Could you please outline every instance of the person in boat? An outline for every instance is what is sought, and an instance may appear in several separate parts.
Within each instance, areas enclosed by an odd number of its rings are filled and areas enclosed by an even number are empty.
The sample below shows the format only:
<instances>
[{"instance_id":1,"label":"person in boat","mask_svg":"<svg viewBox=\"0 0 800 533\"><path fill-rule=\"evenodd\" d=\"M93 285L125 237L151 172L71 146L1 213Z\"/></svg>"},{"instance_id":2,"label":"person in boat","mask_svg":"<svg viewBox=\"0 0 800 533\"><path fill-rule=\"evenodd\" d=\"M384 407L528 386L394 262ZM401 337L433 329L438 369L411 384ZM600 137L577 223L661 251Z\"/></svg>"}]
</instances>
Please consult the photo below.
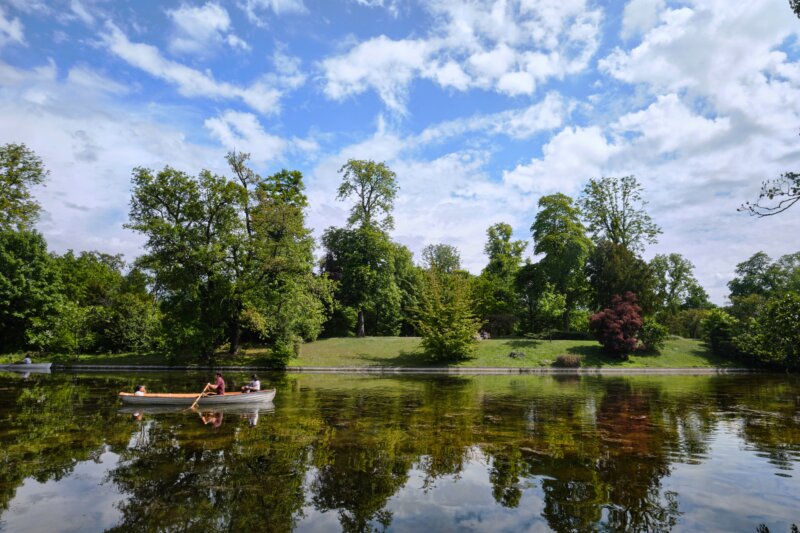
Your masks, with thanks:
<instances>
[{"instance_id":1,"label":"person in boat","mask_svg":"<svg viewBox=\"0 0 800 533\"><path fill-rule=\"evenodd\" d=\"M225 391L225 382L221 373L217 371L215 375L216 379L215 384L207 383L207 387L213 391L211 394L224 395Z\"/></svg>"},{"instance_id":2,"label":"person in boat","mask_svg":"<svg viewBox=\"0 0 800 533\"><path fill-rule=\"evenodd\" d=\"M243 393L256 392L261 390L261 385L259 380L256 374L251 375L251 381L246 385L241 388Z\"/></svg>"},{"instance_id":3,"label":"person in boat","mask_svg":"<svg viewBox=\"0 0 800 533\"><path fill-rule=\"evenodd\" d=\"M27 354L23 360L22 359L22 364L32 364L32 360L31 359Z\"/></svg>"},{"instance_id":4,"label":"person in boat","mask_svg":"<svg viewBox=\"0 0 800 533\"><path fill-rule=\"evenodd\" d=\"M140 384L135 386L134 393L135 396L144 396L147 392L145 386Z\"/></svg>"}]
</instances>

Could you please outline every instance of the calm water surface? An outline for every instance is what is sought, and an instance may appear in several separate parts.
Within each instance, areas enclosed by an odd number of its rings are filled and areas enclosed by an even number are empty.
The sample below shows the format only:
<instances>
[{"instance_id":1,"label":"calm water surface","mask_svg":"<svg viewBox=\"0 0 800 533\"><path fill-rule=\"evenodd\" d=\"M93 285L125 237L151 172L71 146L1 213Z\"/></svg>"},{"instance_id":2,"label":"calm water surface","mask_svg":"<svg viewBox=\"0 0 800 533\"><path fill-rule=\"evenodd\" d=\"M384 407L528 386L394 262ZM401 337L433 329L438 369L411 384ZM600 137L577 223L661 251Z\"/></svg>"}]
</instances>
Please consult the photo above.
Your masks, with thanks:
<instances>
[{"instance_id":1,"label":"calm water surface","mask_svg":"<svg viewBox=\"0 0 800 533\"><path fill-rule=\"evenodd\" d=\"M21 375L0 373L0 531L338 531L394 530L399 531L754 531L763 522L774 532L789 532L792 522L800 524L800 378L785 375L576 377L545 376L389 377L292 374L262 375L262 384L279 389L274 404L258 409L200 413L122 410L115 395L143 381L151 391L198 391L210 376L186 373ZM246 374L229 374L229 389L246 383Z\"/></svg>"}]
</instances>

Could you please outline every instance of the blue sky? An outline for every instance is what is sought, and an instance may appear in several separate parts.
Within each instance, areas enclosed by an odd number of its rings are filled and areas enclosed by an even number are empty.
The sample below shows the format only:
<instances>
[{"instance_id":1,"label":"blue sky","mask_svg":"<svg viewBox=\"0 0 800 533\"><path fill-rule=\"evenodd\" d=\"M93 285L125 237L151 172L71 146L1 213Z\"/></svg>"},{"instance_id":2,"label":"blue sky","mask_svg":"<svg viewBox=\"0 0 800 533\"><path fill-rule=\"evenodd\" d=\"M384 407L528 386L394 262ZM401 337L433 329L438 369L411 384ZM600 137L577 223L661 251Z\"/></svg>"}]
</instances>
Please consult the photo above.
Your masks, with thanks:
<instances>
[{"instance_id":1,"label":"blue sky","mask_svg":"<svg viewBox=\"0 0 800 533\"><path fill-rule=\"evenodd\" d=\"M39 226L54 251L94 249L124 254L129 261L141 252L142 237L122 228L127 218L131 170L138 165L157 169L169 164L193 174L204 168L225 173L224 154L234 148L252 153L254 167L264 175L286 167L304 172L310 197L309 222L318 237L327 226L344 224L348 206L334 199L339 167L350 157L385 161L398 175L400 191L396 204L394 237L417 254L426 244L444 242L458 246L465 266L477 274L487 261L483 253L486 228L500 221L512 224L517 238L528 240L539 197L559 191L576 197L589 177L635 175L644 186L649 211L665 233L644 254L679 252L695 263L697 275L717 303L723 303L735 264L762 249L774 257L800 249L800 211L758 221L736 211L737 206L756 197L761 181L800 167L800 23L784 0L700 1L634 0L610 3L581 0L341 0L249 0L200 2L68 0L6 0L0 4L0 142L24 142L41 155L51 172L48 185L36 193L46 210Z\"/></svg>"}]
</instances>

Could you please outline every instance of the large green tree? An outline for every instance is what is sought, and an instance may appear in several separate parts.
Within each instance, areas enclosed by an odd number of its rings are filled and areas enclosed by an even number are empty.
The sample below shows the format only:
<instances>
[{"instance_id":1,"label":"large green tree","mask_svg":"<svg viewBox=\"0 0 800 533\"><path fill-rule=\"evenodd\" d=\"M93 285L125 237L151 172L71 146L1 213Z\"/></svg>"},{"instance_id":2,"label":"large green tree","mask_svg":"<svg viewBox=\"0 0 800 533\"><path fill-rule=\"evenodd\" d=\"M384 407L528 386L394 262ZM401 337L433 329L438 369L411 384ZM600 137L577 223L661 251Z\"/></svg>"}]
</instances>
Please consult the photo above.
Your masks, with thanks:
<instances>
[{"instance_id":1,"label":"large green tree","mask_svg":"<svg viewBox=\"0 0 800 533\"><path fill-rule=\"evenodd\" d=\"M370 329L373 333L393 334L399 332L402 320L403 288L397 284L397 261L404 261L410 257L399 246L392 242L386 231L394 226L391 212L398 187L395 173L384 164L368 160L351 159L338 171L343 175L337 198L341 200L354 199L347 226L343 228L328 227L323 236L323 245L326 251L321 268L334 280L339 282L336 295L340 313L345 315L344 321L349 330L347 315L355 313L355 331L357 336L366 336L368 314L373 322Z\"/></svg>"},{"instance_id":2,"label":"large green tree","mask_svg":"<svg viewBox=\"0 0 800 533\"><path fill-rule=\"evenodd\" d=\"M435 362L462 360L469 357L474 348L481 321L474 316L468 274L461 271L449 273L432 268L426 271L417 309L418 322L417 328L422 338L421 344L428 357Z\"/></svg>"},{"instance_id":3,"label":"large green tree","mask_svg":"<svg viewBox=\"0 0 800 533\"><path fill-rule=\"evenodd\" d=\"M423 266L427 269L435 269L440 272L451 273L461 269L461 261L458 249L454 246L446 244L431 244L422 249L422 254Z\"/></svg>"},{"instance_id":4,"label":"large green tree","mask_svg":"<svg viewBox=\"0 0 800 533\"><path fill-rule=\"evenodd\" d=\"M539 210L531 227L534 243L534 253L544 255L539 264L547 280L559 294L565 295L565 311L562 318L562 329L568 329L570 313L580 304L587 294L588 287L584 270L586 260L591 250L592 242L586 235L586 231L580 220L580 214L569 196L560 193L543 197L538 201Z\"/></svg>"},{"instance_id":5,"label":"large green tree","mask_svg":"<svg viewBox=\"0 0 800 533\"><path fill-rule=\"evenodd\" d=\"M597 242L604 240L623 246L634 252L642 251L645 244L653 244L657 242L657 237L662 231L652 220L646 209L647 203L642 197L643 188L633 175L620 178L612 177L605 177L598 179L590 179L578 201L579 206L589 231Z\"/></svg>"},{"instance_id":6,"label":"large green tree","mask_svg":"<svg viewBox=\"0 0 800 533\"><path fill-rule=\"evenodd\" d=\"M659 308L672 314L677 313L680 308L691 308L704 307L708 306L707 296L703 302L705 293L693 274L694 265L680 254L673 253L668 255L664 254L657 254L650 262L650 267L654 275L656 303Z\"/></svg>"},{"instance_id":7,"label":"large green tree","mask_svg":"<svg viewBox=\"0 0 800 533\"><path fill-rule=\"evenodd\" d=\"M355 332L360 338L368 333L395 334L399 331L401 321L402 299L401 288L397 285L395 261L399 246L392 242L384 231L374 227L367 226L354 228L329 228L323 235L322 242L326 251L322 266L324 272L338 283L336 298L341 311L353 310L355 317Z\"/></svg>"},{"instance_id":8,"label":"large green tree","mask_svg":"<svg viewBox=\"0 0 800 533\"><path fill-rule=\"evenodd\" d=\"M736 265L735 276L728 284L731 299L753 295L766 296L782 287L791 276L794 270L790 256L785 259L783 268L773 262L771 258L764 252L758 252L746 260Z\"/></svg>"},{"instance_id":9,"label":"large green tree","mask_svg":"<svg viewBox=\"0 0 800 533\"><path fill-rule=\"evenodd\" d=\"M40 158L23 144L15 144L11 143L0 146L0 230L19 229L31 229L38 218L40 207L39 203L32 197L30 189L34 186L42 184L49 173L45 168Z\"/></svg>"},{"instance_id":10,"label":"large green tree","mask_svg":"<svg viewBox=\"0 0 800 533\"><path fill-rule=\"evenodd\" d=\"M593 307L598 310L608 307L615 296L624 295L627 291L635 294L642 311L646 314L655 311L655 282L652 270L648 264L623 245L607 241L601 241L593 250L587 261L586 272L592 291L592 299Z\"/></svg>"},{"instance_id":11,"label":"large green tree","mask_svg":"<svg viewBox=\"0 0 800 533\"><path fill-rule=\"evenodd\" d=\"M488 263L479 277L475 279L475 292L474 296L478 315L485 323L488 330L493 334L507 335L512 333L519 316L519 302L515 285L516 275L522 263L522 255L526 246L525 241L512 240L512 227L505 223L497 223L487 229L487 240L484 250L489 259Z\"/></svg>"},{"instance_id":12,"label":"large green tree","mask_svg":"<svg viewBox=\"0 0 800 533\"><path fill-rule=\"evenodd\" d=\"M12 351L25 348L28 344L27 334L31 329L35 321L45 319L55 314L59 305L62 301L62 287L59 273L47 251L47 245L42 235L34 231L18 231L0 230L0 351Z\"/></svg>"},{"instance_id":13,"label":"large green tree","mask_svg":"<svg viewBox=\"0 0 800 533\"><path fill-rule=\"evenodd\" d=\"M396 181L396 175L384 162L378 163L371 160L362 160L350 159L339 171L342 176L342 181L338 189L337 199L343 200L354 197L356 201L351 210L348 220L348 225L352 227L357 226L365 227L369 226L387 230L393 228L393 220L391 213L398 188Z\"/></svg>"},{"instance_id":14,"label":"large green tree","mask_svg":"<svg viewBox=\"0 0 800 533\"><path fill-rule=\"evenodd\" d=\"M171 339L177 349L200 350L207 358L226 339L231 353L238 351L242 329L246 327L275 346L277 356L286 357L294 351L301 335L312 338L318 333L324 308L315 294L325 291L313 276L313 241L303 221L306 203L301 173L284 171L264 179L246 166L249 154L231 152L227 160L236 178L232 180L204 171L196 178L168 167L157 173L141 168L134 170L129 227L146 235L147 253L138 263L152 273L157 293L162 300ZM312 322L305 332L301 324L284 321L294 311Z\"/></svg>"}]
</instances>

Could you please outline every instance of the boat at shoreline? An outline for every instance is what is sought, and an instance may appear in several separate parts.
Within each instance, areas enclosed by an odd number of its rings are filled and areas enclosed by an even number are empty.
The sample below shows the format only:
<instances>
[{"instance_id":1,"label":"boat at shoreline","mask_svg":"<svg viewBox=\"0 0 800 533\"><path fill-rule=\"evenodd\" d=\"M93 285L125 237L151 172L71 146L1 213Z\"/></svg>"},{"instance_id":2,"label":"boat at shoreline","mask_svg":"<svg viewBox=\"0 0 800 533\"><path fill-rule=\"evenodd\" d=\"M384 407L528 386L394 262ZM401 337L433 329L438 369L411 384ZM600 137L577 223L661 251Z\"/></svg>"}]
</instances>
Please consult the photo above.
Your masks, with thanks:
<instances>
[{"instance_id":1,"label":"boat at shoreline","mask_svg":"<svg viewBox=\"0 0 800 533\"><path fill-rule=\"evenodd\" d=\"M22 363L0 364L0 371L26 372L35 373L49 373L52 363L49 362L45 363L34 363L26 364Z\"/></svg>"},{"instance_id":2,"label":"boat at shoreline","mask_svg":"<svg viewBox=\"0 0 800 533\"><path fill-rule=\"evenodd\" d=\"M237 392L232 392L221 395L203 395L197 402L198 407L209 407L231 405L257 404L271 402L276 394L276 389L267 389L260 391L247 393ZM137 396L133 393L125 392L120 392L118 396L124 405L149 405L182 406L188 407L194 404L198 397L197 393L148 393L144 395Z\"/></svg>"}]
</instances>

